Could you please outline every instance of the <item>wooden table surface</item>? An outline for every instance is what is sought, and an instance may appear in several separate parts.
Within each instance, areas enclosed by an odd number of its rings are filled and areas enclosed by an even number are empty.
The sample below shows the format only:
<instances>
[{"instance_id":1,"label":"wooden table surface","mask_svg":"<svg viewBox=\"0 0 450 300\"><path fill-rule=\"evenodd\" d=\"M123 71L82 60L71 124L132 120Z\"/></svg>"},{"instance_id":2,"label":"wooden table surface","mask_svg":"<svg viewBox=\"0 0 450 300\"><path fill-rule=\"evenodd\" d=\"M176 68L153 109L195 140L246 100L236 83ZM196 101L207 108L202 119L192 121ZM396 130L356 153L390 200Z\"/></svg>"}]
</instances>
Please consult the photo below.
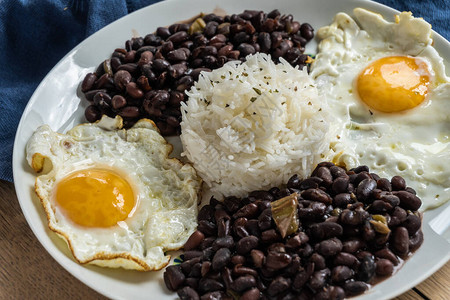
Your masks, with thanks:
<instances>
[{"instance_id":1,"label":"wooden table surface","mask_svg":"<svg viewBox=\"0 0 450 300\"><path fill-rule=\"evenodd\" d=\"M57 263L46 251L41 245L30 229L21 211L14 188L12 183L0 180L0 299L83 299L87 300L94 299L107 299L91 289L70 274ZM450 299L450 261L427 280L395 299L404 300L429 299L433 300L440 299Z\"/></svg>"}]
</instances>

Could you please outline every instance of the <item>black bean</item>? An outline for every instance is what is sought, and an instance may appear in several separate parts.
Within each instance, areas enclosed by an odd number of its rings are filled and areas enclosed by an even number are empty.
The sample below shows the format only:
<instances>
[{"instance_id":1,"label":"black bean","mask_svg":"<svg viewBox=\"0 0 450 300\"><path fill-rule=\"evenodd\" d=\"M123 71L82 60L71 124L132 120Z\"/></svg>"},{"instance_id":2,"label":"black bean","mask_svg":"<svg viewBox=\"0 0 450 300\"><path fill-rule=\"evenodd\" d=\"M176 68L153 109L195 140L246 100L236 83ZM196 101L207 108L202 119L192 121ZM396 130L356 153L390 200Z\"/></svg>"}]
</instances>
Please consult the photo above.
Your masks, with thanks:
<instances>
[{"instance_id":1,"label":"black bean","mask_svg":"<svg viewBox=\"0 0 450 300\"><path fill-rule=\"evenodd\" d=\"M236 252L239 254L245 254L249 253L252 249L254 249L258 246L259 240L257 237L253 236L249 236L241 239L236 243Z\"/></svg>"},{"instance_id":2,"label":"black bean","mask_svg":"<svg viewBox=\"0 0 450 300\"><path fill-rule=\"evenodd\" d=\"M409 235L412 236L420 229L421 225L421 219L417 216L413 214L409 214L406 219L401 225L405 227L408 231Z\"/></svg>"},{"instance_id":3,"label":"black bean","mask_svg":"<svg viewBox=\"0 0 450 300\"><path fill-rule=\"evenodd\" d=\"M332 184L332 191L337 194L344 193L347 191L349 182L349 178L347 177L339 177L335 179Z\"/></svg>"},{"instance_id":4,"label":"black bean","mask_svg":"<svg viewBox=\"0 0 450 300\"><path fill-rule=\"evenodd\" d=\"M316 244L316 251L320 254L326 257L333 256L337 254L342 251L343 245L341 241L339 239L335 238L331 238L331 239L326 240L319 242L321 243Z\"/></svg>"},{"instance_id":5,"label":"black bean","mask_svg":"<svg viewBox=\"0 0 450 300\"><path fill-rule=\"evenodd\" d=\"M370 281L375 275L376 267L374 259L372 255L365 255L361 260L357 275L358 280L360 280L366 282Z\"/></svg>"},{"instance_id":6,"label":"black bean","mask_svg":"<svg viewBox=\"0 0 450 300\"><path fill-rule=\"evenodd\" d=\"M371 179L364 179L358 184L357 188L356 195L359 201L367 201L371 196L373 191L377 186L377 184L375 180Z\"/></svg>"},{"instance_id":7,"label":"black bean","mask_svg":"<svg viewBox=\"0 0 450 300\"><path fill-rule=\"evenodd\" d=\"M273 243L281 239L281 235L274 229L268 229L270 230L263 231L261 234L261 240L265 243Z\"/></svg>"},{"instance_id":8,"label":"black bean","mask_svg":"<svg viewBox=\"0 0 450 300\"><path fill-rule=\"evenodd\" d=\"M203 233L208 236L215 235L216 233L216 225L213 223L206 220L200 220L198 223L198 230L199 230Z\"/></svg>"},{"instance_id":9,"label":"black bean","mask_svg":"<svg viewBox=\"0 0 450 300\"><path fill-rule=\"evenodd\" d=\"M316 290L320 289L325 286L327 280L330 275L331 271L327 268L322 270L314 272L311 277L309 281L309 285L312 289Z\"/></svg>"},{"instance_id":10,"label":"black bean","mask_svg":"<svg viewBox=\"0 0 450 300\"><path fill-rule=\"evenodd\" d=\"M413 252L417 250L421 245L422 244L424 239L422 230L418 230L409 240L409 251Z\"/></svg>"},{"instance_id":11,"label":"black bean","mask_svg":"<svg viewBox=\"0 0 450 300\"><path fill-rule=\"evenodd\" d=\"M406 186L406 183L403 177L399 176L393 176L391 180L392 189L396 191L405 190Z\"/></svg>"},{"instance_id":12,"label":"black bean","mask_svg":"<svg viewBox=\"0 0 450 300\"><path fill-rule=\"evenodd\" d=\"M247 43L243 43L238 46L238 50L239 50L241 55L245 57L246 56L252 54L254 54L256 52L255 47Z\"/></svg>"},{"instance_id":13,"label":"black bean","mask_svg":"<svg viewBox=\"0 0 450 300\"><path fill-rule=\"evenodd\" d=\"M310 258L310 262L313 262L314 264L315 271L321 270L326 268L327 267L325 259L323 256L317 253L313 253Z\"/></svg>"},{"instance_id":14,"label":"black bean","mask_svg":"<svg viewBox=\"0 0 450 300\"><path fill-rule=\"evenodd\" d=\"M392 191L392 187L390 182L389 180L385 178L380 178L382 179L377 180L377 187L382 190L385 191Z\"/></svg>"},{"instance_id":15,"label":"black bean","mask_svg":"<svg viewBox=\"0 0 450 300\"><path fill-rule=\"evenodd\" d=\"M399 191L394 194L400 199L400 206L405 209L415 211L419 209L422 203L420 199L415 195L406 191Z\"/></svg>"},{"instance_id":16,"label":"black bean","mask_svg":"<svg viewBox=\"0 0 450 300\"><path fill-rule=\"evenodd\" d=\"M178 265L171 265L165 269L164 276L163 274L165 285L166 283L167 288L173 291L176 291L182 285L185 280L185 276L181 270L181 267Z\"/></svg>"},{"instance_id":17,"label":"black bean","mask_svg":"<svg viewBox=\"0 0 450 300\"><path fill-rule=\"evenodd\" d=\"M361 281L347 281L343 286L344 289L348 296L355 296L363 293L368 289L368 285L365 283Z\"/></svg>"},{"instance_id":18,"label":"black bean","mask_svg":"<svg viewBox=\"0 0 450 300\"><path fill-rule=\"evenodd\" d=\"M351 195L348 193L340 193L335 196L333 200L333 204L337 207L344 208L346 208L348 204L352 203Z\"/></svg>"},{"instance_id":19,"label":"black bean","mask_svg":"<svg viewBox=\"0 0 450 300\"><path fill-rule=\"evenodd\" d=\"M139 117L140 113L140 111L138 107L134 106L125 106L127 107L123 107L117 114L125 118L135 118Z\"/></svg>"},{"instance_id":20,"label":"black bean","mask_svg":"<svg viewBox=\"0 0 450 300\"><path fill-rule=\"evenodd\" d=\"M355 239L350 239L346 241L343 242L343 247L342 251L349 253L354 253L365 246L365 243L359 239L353 238Z\"/></svg>"},{"instance_id":21,"label":"black bean","mask_svg":"<svg viewBox=\"0 0 450 300\"><path fill-rule=\"evenodd\" d=\"M241 265L245 263L246 259L244 256L240 255L235 254L237 255L232 256L231 261L232 264L235 265Z\"/></svg>"},{"instance_id":22,"label":"black bean","mask_svg":"<svg viewBox=\"0 0 450 300\"><path fill-rule=\"evenodd\" d=\"M239 299L242 300L256 300L260 299L261 294L259 289L257 288L252 288L242 294Z\"/></svg>"},{"instance_id":23,"label":"black bean","mask_svg":"<svg viewBox=\"0 0 450 300\"><path fill-rule=\"evenodd\" d=\"M233 213L233 218L238 218L242 217L251 218L256 216L258 212L258 207L255 203L251 203L246 205L240 209L234 214Z\"/></svg>"},{"instance_id":24,"label":"black bean","mask_svg":"<svg viewBox=\"0 0 450 300\"><path fill-rule=\"evenodd\" d=\"M101 112L96 105L90 105L86 108L85 113L85 117L87 121L92 123L100 119L101 117Z\"/></svg>"},{"instance_id":25,"label":"black bean","mask_svg":"<svg viewBox=\"0 0 450 300\"><path fill-rule=\"evenodd\" d=\"M234 241L232 237L230 236L226 236L222 237L219 237L213 242L212 247L215 250L217 250L221 248L230 248L234 245Z\"/></svg>"},{"instance_id":26,"label":"black bean","mask_svg":"<svg viewBox=\"0 0 450 300\"><path fill-rule=\"evenodd\" d=\"M393 195L383 195L382 197L381 195L381 200L388 203L393 207L395 207L399 205L400 204L400 200L397 196Z\"/></svg>"},{"instance_id":27,"label":"black bean","mask_svg":"<svg viewBox=\"0 0 450 300\"><path fill-rule=\"evenodd\" d=\"M210 292L221 290L223 289L223 284L221 283L216 280L208 278L201 278L199 282L199 291L203 294Z\"/></svg>"},{"instance_id":28,"label":"black bean","mask_svg":"<svg viewBox=\"0 0 450 300\"><path fill-rule=\"evenodd\" d=\"M200 298L197 292L192 288L188 286L186 286L182 288L177 290L177 293L181 300L199 300Z\"/></svg>"},{"instance_id":29,"label":"black bean","mask_svg":"<svg viewBox=\"0 0 450 300\"><path fill-rule=\"evenodd\" d=\"M376 274L380 276L385 276L392 275L394 270L394 266L392 262L390 260L386 259L378 259L376 262Z\"/></svg>"},{"instance_id":30,"label":"black bean","mask_svg":"<svg viewBox=\"0 0 450 300\"><path fill-rule=\"evenodd\" d=\"M179 44L187 40L188 38L188 33L184 31L178 31L167 38L167 41L173 42L175 44Z\"/></svg>"},{"instance_id":31,"label":"black bean","mask_svg":"<svg viewBox=\"0 0 450 300\"><path fill-rule=\"evenodd\" d=\"M332 269L331 274L331 280L335 283L341 283L349 279L354 276L354 271L350 268L348 266L342 265L341 266L337 266Z\"/></svg>"},{"instance_id":32,"label":"black bean","mask_svg":"<svg viewBox=\"0 0 450 300\"><path fill-rule=\"evenodd\" d=\"M334 265L344 265L349 267L353 269L355 269L359 266L359 262L357 258L353 255L349 253L344 252L340 252L342 253L337 254L334 259L333 262Z\"/></svg>"},{"instance_id":33,"label":"black bean","mask_svg":"<svg viewBox=\"0 0 450 300\"><path fill-rule=\"evenodd\" d=\"M392 251L387 248L382 248L384 249L379 250L373 254L376 256L376 257L390 260L394 265L398 265L399 261L397 257Z\"/></svg>"},{"instance_id":34,"label":"black bean","mask_svg":"<svg viewBox=\"0 0 450 300\"><path fill-rule=\"evenodd\" d=\"M129 82L126 86L126 92L133 98L138 99L143 97L144 95L143 91L139 88L135 82Z\"/></svg>"},{"instance_id":35,"label":"black bean","mask_svg":"<svg viewBox=\"0 0 450 300\"><path fill-rule=\"evenodd\" d=\"M278 270L288 266L291 262L292 260L292 256L286 253L271 251L267 254L265 265L265 266L273 270Z\"/></svg>"},{"instance_id":36,"label":"black bean","mask_svg":"<svg viewBox=\"0 0 450 300\"><path fill-rule=\"evenodd\" d=\"M280 276L277 276L270 284L267 290L267 294L272 297L282 293L288 289L289 288L291 284L291 279Z\"/></svg>"},{"instance_id":37,"label":"black bean","mask_svg":"<svg viewBox=\"0 0 450 300\"><path fill-rule=\"evenodd\" d=\"M245 276L241 276L234 280L234 281L231 285L231 289L232 289L238 292L242 292L250 288L256 287L256 280L254 276L250 275L243 275Z\"/></svg>"},{"instance_id":38,"label":"black bean","mask_svg":"<svg viewBox=\"0 0 450 300\"><path fill-rule=\"evenodd\" d=\"M229 263L231 259L231 251L227 248L221 248L215 253L213 258L212 261L212 266L213 270L218 271L219 271Z\"/></svg>"},{"instance_id":39,"label":"black bean","mask_svg":"<svg viewBox=\"0 0 450 300\"><path fill-rule=\"evenodd\" d=\"M167 39L170 35L171 34L169 29L165 27L158 27L156 31L156 34L160 37L164 39Z\"/></svg>"},{"instance_id":40,"label":"black bean","mask_svg":"<svg viewBox=\"0 0 450 300\"><path fill-rule=\"evenodd\" d=\"M332 222L320 222L322 223L317 223L310 226L310 233L312 237L319 240L328 239L334 237L338 237L342 235L343 234L343 230L342 226L336 223Z\"/></svg>"},{"instance_id":41,"label":"black bean","mask_svg":"<svg viewBox=\"0 0 450 300\"><path fill-rule=\"evenodd\" d=\"M317 201L325 204L328 205L332 203L332 198L325 192L320 189L309 189L307 190L302 192L301 196L305 199L311 200L313 201Z\"/></svg>"},{"instance_id":42,"label":"black bean","mask_svg":"<svg viewBox=\"0 0 450 300\"><path fill-rule=\"evenodd\" d=\"M135 74L138 69L139 66L135 63L125 63L127 64L123 64L118 67L118 71L120 70L124 70L129 72L131 74Z\"/></svg>"},{"instance_id":43,"label":"black bean","mask_svg":"<svg viewBox=\"0 0 450 300\"><path fill-rule=\"evenodd\" d=\"M201 231L197 230L189 237L184 246L184 248L186 251L195 249L196 248L204 241L205 237L203 233Z\"/></svg>"}]
</instances>

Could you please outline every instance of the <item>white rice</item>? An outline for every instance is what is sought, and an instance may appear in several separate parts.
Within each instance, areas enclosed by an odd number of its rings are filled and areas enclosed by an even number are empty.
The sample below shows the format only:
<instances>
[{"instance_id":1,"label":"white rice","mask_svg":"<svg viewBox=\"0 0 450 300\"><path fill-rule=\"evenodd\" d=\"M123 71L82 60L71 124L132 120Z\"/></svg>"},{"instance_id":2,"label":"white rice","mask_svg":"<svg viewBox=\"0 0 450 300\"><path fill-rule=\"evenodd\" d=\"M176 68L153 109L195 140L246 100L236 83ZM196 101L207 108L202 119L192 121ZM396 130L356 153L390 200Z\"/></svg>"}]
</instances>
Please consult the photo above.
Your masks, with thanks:
<instances>
[{"instance_id":1,"label":"white rice","mask_svg":"<svg viewBox=\"0 0 450 300\"><path fill-rule=\"evenodd\" d=\"M246 63L236 62L229 62L221 68L208 73L202 72L198 81L188 93L189 99L187 103L182 103L181 139L184 147L183 155L188 158L213 194L220 199L224 196L244 196L250 191L284 184L294 174L304 177L308 176L316 165L330 149L329 131L330 117L326 111L326 104L318 96L317 90L307 72L293 67L284 60L276 66L268 55L259 53L247 57Z\"/></svg>"}]
</instances>

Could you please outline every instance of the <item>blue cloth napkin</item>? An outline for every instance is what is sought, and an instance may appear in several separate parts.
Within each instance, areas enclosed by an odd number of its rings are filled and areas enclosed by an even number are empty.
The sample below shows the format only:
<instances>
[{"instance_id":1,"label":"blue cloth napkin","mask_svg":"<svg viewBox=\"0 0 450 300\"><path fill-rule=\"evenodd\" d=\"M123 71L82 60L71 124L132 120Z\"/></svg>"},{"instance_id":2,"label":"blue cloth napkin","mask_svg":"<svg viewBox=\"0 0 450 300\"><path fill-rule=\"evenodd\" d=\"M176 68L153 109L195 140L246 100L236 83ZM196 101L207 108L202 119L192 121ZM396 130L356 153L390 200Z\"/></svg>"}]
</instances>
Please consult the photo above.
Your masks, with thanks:
<instances>
[{"instance_id":1,"label":"blue cloth napkin","mask_svg":"<svg viewBox=\"0 0 450 300\"><path fill-rule=\"evenodd\" d=\"M2 0L0 7L0 179L12 181L12 152L15 133L22 113L29 99L40 82L55 64L69 51L88 36L117 19L131 12L148 5L158 2L160 0L72 0L68 1L58 0L45 0L41 1L25 0ZM433 29L449 40L450 36L450 1L446 0L423 1L419 0L379 0L377 1L402 11L412 11L415 16L420 16L433 25Z\"/></svg>"}]
</instances>

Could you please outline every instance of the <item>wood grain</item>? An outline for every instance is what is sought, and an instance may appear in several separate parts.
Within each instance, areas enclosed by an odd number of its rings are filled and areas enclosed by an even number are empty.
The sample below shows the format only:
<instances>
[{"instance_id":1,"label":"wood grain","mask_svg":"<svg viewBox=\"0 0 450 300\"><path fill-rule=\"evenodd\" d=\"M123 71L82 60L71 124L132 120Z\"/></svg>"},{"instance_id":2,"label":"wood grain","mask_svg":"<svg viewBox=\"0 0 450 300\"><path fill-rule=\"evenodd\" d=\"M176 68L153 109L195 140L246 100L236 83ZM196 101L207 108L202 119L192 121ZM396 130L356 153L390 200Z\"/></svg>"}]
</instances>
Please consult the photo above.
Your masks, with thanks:
<instances>
[{"instance_id":1,"label":"wood grain","mask_svg":"<svg viewBox=\"0 0 450 300\"><path fill-rule=\"evenodd\" d=\"M107 299L82 283L59 265L46 251L41 245L30 229L21 211L12 183L0 180L0 300L7 299L83 299L87 300L96 299L102 300ZM450 299L450 261L431 277L414 288L396 298L397 300L442 299Z\"/></svg>"},{"instance_id":2,"label":"wood grain","mask_svg":"<svg viewBox=\"0 0 450 300\"><path fill-rule=\"evenodd\" d=\"M41 245L30 229L21 211L12 183L0 181L0 299L87 299L107 299L79 281L59 265L46 251Z\"/></svg>"}]
</instances>

